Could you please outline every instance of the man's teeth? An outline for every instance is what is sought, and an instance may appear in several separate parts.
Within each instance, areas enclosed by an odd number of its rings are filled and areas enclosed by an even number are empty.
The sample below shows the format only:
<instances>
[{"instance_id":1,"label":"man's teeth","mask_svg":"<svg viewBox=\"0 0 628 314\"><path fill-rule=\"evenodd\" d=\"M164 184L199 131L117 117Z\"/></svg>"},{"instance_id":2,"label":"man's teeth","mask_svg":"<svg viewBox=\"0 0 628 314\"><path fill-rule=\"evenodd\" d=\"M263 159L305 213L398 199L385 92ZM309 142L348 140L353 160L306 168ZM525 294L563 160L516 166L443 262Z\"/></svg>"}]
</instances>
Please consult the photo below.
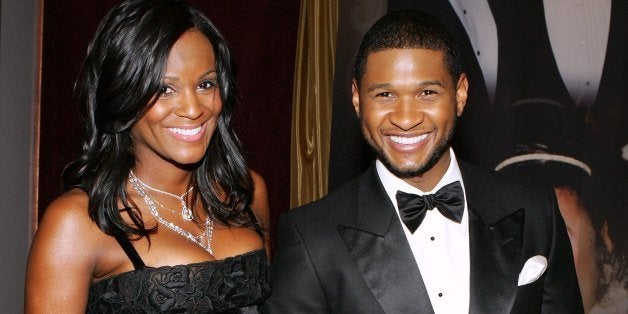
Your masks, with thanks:
<instances>
[{"instance_id":1,"label":"man's teeth","mask_svg":"<svg viewBox=\"0 0 628 314\"><path fill-rule=\"evenodd\" d=\"M427 134L423 134L415 137L406 137L394 136L390 136L390 138L393 142L406 145L415 144L423 140L427 137Z\"/></svg>"},{"instance_id":2,"label":"man's teeth","mask_svg":"<svg viewBox=\"0 0 628 314\"><path fill-rule=\"evenodd\" d=\"M190 136L198 134L201 130L202 127L199 126L199 127L192 129L173 128L170 128L170 129L173 133L183 135Z\"/></svg>"}]
</instances>

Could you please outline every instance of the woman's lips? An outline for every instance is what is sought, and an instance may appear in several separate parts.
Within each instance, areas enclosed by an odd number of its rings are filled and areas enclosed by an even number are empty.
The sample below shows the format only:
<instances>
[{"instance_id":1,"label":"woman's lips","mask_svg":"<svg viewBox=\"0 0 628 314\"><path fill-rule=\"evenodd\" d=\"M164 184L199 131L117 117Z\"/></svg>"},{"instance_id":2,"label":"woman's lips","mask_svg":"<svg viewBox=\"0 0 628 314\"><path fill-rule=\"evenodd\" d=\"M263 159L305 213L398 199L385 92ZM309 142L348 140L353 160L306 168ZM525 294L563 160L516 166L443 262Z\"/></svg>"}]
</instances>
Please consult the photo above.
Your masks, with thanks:
<instances>
[{"instance_id":1,"label":"woman's lips","mask_svg":"<svg viewBox=\"0 0 628 314\"><path fill-rule=\"evenodd\" d=\"M185 142L193 142L197 141L201 139L205 131L206 127L206 122L203 125L193 128L176 127L168 128L168 132L175 138L180 141Z\"/></svg>"}]
</instances>

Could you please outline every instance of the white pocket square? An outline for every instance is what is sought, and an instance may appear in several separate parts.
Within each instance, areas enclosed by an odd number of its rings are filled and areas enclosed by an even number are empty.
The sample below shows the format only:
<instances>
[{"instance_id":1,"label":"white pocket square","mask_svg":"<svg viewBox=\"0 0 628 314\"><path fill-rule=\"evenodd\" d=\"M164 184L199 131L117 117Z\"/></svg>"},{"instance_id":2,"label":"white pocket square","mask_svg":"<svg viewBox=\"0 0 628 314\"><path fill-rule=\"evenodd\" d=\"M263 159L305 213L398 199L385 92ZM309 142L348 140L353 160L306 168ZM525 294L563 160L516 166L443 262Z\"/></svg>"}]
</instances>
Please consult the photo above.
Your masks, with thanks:
<instances>
[{"instance_id":1,"label":"white pocket square","mask_svg":"<svg viewBox=\"0 0 628 314\"><path fill-rule=\"evenodd\" d=\"M543 256L537 255L528 259L525 263L522 270L519 275L518 280L518 286L525 285L535 281L540 278L545 271L547 267L547 259Z\"/></svg>"}]
</instances>

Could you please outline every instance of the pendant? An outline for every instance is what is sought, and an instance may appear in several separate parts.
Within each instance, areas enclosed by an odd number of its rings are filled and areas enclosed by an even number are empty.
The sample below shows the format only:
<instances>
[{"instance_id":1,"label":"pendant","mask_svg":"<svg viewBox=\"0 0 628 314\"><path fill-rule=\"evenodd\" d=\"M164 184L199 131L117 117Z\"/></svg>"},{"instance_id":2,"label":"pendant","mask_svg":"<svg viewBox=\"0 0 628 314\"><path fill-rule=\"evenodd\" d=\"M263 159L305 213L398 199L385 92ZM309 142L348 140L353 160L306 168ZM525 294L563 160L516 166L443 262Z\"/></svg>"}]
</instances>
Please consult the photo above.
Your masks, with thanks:
<instances>
[{"instance_id":1,"label":"pendant","mask_svg":"<svg viewBox=\"0 0 628 314\"><path fill-rule=\"evenodd\" d=\"M193 214L191 210L189 209L184 200L182 200L182 205L181 214L184 220L189 221L191 221L193 218Z\"/></svg>"}]
</instances>

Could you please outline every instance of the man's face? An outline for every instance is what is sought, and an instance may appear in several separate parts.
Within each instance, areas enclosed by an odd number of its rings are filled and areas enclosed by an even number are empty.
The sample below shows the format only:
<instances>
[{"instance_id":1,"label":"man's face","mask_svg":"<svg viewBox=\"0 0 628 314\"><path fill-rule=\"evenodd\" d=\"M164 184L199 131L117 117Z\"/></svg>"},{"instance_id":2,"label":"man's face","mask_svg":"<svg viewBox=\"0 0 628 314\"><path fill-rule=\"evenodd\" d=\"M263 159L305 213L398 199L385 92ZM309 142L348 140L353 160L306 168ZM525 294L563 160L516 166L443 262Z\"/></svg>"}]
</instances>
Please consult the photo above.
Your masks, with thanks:
<instances>
[{"instance_id":1,"label":"man's face","mask_svg":"<svg viewBox=\"0 0 628 314\"><path fill-rule=\"evenodd\" d=\"M352 99L355 110L361 121L362 131L367 141L377 153L380 160L395 174L421 190L429 190L434 187L446 171L449 164L449 146L454 130L457 118L462 114L467 96L468 84L464 73L456 83L447 70L443 52L425 49L387 49L369 54L360 87L354 79L352 90Z\"/></svg>"}]
</instances>

